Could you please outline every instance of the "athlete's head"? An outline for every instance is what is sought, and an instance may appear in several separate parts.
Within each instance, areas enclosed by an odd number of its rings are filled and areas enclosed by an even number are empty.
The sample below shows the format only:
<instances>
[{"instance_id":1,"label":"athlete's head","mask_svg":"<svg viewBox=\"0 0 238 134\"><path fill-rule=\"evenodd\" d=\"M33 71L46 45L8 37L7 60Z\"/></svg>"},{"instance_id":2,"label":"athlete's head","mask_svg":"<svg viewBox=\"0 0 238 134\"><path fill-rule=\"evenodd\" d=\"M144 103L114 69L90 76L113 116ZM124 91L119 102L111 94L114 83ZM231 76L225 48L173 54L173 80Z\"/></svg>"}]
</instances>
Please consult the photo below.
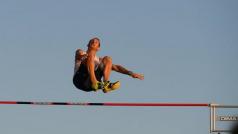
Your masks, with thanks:
<instances>
[{"instance_id":1,"label":"athlete's head","mask_svg":"<svg viewBox=\"0 0 238 134\"><path fill-rule=\"evenodd\" d=\"M100 39L96 37L91 39L90 40L87 46L88 46L89 49L92 49L98 51L100 48Z\"/></svg>"}]
</instances>

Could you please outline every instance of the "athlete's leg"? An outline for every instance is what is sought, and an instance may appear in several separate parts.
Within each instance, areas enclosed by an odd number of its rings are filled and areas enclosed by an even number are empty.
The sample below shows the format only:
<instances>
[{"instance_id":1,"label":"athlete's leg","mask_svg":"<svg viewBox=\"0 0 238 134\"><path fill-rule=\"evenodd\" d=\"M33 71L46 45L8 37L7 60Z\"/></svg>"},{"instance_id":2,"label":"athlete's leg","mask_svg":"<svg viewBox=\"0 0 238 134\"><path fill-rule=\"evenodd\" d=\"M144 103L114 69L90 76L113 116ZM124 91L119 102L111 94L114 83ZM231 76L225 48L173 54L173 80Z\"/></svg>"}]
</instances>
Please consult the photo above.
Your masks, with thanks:
<instances>
[{"instance_id":1,"label":"athlete's leg","mask_svg":"<svg viewBox=\"0 0 238 134\"><path fill-rule=\"evenodd\" d=\"M104 82L109 81L112 68L112 58L108 56L105 56L102 60L103 66L104 64L103 76L103 80Z\"/></svg>"},{"instance_id":2,"label":"athlete's leg","mask_svg":"<svg viewBox=\"0 0 238 134\"><path fill-rule=\"evenodd\" d=\"M108 56L105 56L102 60L102 64L104 65L103 72L103 77L104 85L103 92L105 93L118 89L120 87L120 83L119 81L112 83L110 83L109 78L110 80L110 76L112 69L112 58Z\"/></svg>"},{"instance_id":3,"label":"athlete's leg","mask_svg":"<svg viewBox=\"0 0 238 134\"><path fill-rule=\"evenodd\" d=\"M95 55L88 55L87 59L86 60L86 65L88 69L89 74L92 85L96 85L97 84L97 80L95 76L95 65L94 61Z\"/></svg>"}]
</instances>

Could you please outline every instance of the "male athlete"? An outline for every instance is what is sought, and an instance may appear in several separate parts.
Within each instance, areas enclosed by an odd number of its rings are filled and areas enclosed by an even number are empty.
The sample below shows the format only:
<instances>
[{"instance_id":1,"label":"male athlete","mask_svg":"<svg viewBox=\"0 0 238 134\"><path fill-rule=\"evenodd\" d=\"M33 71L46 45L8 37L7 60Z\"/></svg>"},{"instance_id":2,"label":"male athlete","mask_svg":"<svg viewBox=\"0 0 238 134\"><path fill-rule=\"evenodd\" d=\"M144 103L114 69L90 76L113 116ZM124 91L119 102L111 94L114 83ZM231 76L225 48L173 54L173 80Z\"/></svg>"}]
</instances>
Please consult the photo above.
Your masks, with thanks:
<instances>
[{"instance_id":1,"label":"male athlete","mask_svg":"<svg viewBox=\"0 0 238 134\"><path fill-rule=\"evenodd\" d=\"M74 75L73 80L74 85L79 89L80 89L87 92L100 90L100 89L105 93L112 91L119 88L120 87L120 83L119 81L112 83L109 80L111 71L115 71L124 74L131 76L132 78L136 78L142 80L144 79L144 75L138 74L128 70L122 66L120 65L116 65L112 63L112 58L108 56L106 56L102 58L97 57L96 54L99 51L100 47L100 42L99 38L92 38L89 42L87 46L88 48L86 52L80 49L76 50L75 59ZM101 80L103 77L103 81Z\"/></svg>"}]
</instances>

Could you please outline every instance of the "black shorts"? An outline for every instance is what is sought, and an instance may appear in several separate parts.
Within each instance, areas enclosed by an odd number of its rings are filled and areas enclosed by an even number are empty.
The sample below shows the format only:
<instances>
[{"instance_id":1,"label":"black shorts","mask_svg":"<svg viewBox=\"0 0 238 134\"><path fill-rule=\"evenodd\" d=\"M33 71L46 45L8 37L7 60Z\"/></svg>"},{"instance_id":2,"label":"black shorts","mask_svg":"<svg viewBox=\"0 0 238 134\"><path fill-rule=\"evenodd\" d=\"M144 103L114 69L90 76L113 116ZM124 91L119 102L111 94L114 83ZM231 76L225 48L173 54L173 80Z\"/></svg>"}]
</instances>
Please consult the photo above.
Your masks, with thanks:
<instances>
[{"instance_id":1,"label":"black shorts","mask_svg":"<svg viewBox=\"0 0 238 134\"><path fill-rule=\"evenodd\" d=\"M89 73L87 68L86 65L82 64L81 64L78 70L74 75L73 80L74 85L79 89L87 92L93 91L93 89L91 87L91 82ZM95 71L95 75L97 79L97 80L101 82L101 80L103 76L103 65L100 64Z\"/></svg>"}]
</instances>

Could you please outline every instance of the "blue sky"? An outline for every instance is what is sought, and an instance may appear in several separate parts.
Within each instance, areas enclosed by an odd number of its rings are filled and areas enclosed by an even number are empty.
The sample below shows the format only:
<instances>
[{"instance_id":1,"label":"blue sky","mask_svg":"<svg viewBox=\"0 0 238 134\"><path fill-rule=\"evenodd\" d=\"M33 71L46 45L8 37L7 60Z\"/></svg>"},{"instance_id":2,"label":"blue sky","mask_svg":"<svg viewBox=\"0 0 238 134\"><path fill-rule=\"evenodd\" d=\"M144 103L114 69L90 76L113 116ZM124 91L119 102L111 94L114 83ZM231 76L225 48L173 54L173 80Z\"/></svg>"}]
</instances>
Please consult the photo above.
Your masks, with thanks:
<instances>
[{"instance_id":1,"label":"blue sky","mask_svg":"<svg viewBox=\"0 0 238 134\"><path fill-rule=\"evenodd\" d=\"M238 104L238 37L238 12L236 0L202 0L198 1L192 0L129 0L112 1L106 0L43 0L39 1L33 0L0 0L0 59L1 63L0 76L0 100L45 101L103 102L182 102L201 103ZM139 134L150 133L161 133L166 134L175 133L186 134L190 133L197 134L209 133L209 108L137 108L119 107L115 108L109 107L71 107L59 106L55 107L41 106L0 105L0 112L1 118L0 125L1 133L10 134L16 133L21 134L49 134L82 133L86 134L101 133L108 134L135 133ZM121 80L121 88L117 91L107 94L101 92L93 93L86 93L75 88L72 83L74 53L77 48L86 49L86 45L89 39L96 36L101 39L102 48L98 55L103 56L108 55L112 57L114 63L123 65L130 70L146 75L144 81L136 80L122 74L112 73L112 81Z\"/></svg>"}]
</instances>

